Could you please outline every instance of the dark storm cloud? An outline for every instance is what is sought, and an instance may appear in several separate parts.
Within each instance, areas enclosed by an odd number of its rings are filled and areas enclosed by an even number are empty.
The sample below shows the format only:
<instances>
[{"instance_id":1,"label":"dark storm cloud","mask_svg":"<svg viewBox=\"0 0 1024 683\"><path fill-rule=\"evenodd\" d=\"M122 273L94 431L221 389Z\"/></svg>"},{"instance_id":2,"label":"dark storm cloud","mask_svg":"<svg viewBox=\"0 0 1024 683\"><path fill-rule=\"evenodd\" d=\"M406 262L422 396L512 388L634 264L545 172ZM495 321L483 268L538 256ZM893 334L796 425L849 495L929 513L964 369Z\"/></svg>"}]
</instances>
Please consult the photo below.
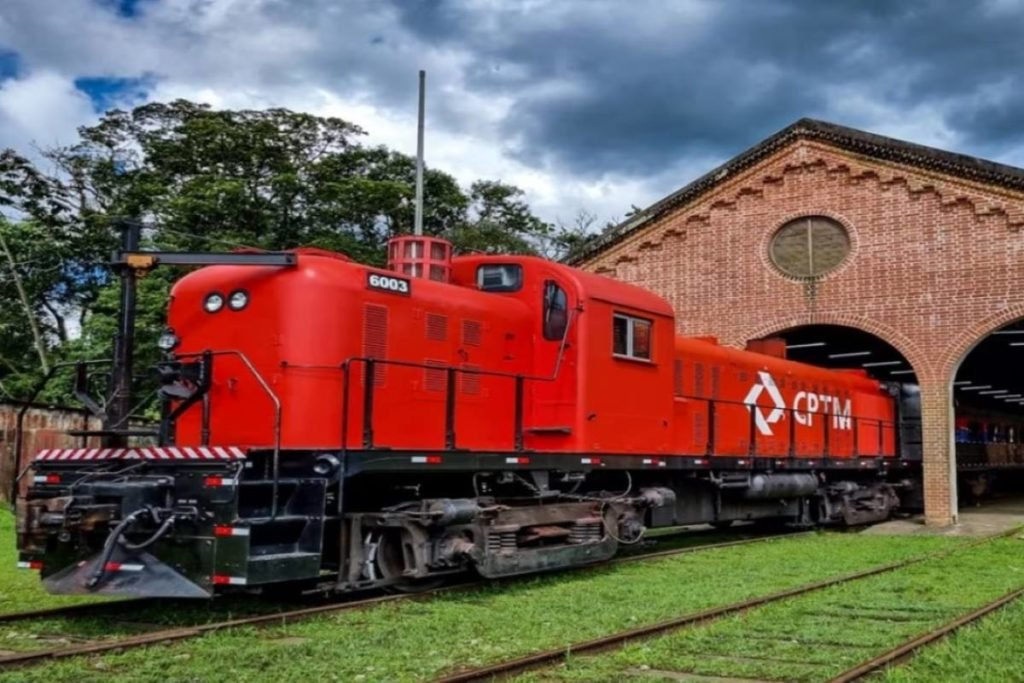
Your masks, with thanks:
<instances>
[{"instance_id":1,"label":"dark storm cloud","mask_svg":"<svg viewBox=\"0 0 1024 683\"><path fill-rule=\"evenodd\" d=\"M530 162L551 161L577 174L599 174L610 171L643 175L693 156L725 158L805 115L857 126L886 125L885 121L869 120L864 110L884 110L899 118L924 109L935 111L969 154L998 155L1006 146L1024 141L1019 115L1024 99L1021 74L1024 13L1021 3L899 2L829 2L782 0L715 2L564 2L485 10L478 5L443 1L395 2L404 26L426 44L464 51L472 56L462 74L471 90L515 98L503 126L516 155Z\"/></svg>"}]
</instances>

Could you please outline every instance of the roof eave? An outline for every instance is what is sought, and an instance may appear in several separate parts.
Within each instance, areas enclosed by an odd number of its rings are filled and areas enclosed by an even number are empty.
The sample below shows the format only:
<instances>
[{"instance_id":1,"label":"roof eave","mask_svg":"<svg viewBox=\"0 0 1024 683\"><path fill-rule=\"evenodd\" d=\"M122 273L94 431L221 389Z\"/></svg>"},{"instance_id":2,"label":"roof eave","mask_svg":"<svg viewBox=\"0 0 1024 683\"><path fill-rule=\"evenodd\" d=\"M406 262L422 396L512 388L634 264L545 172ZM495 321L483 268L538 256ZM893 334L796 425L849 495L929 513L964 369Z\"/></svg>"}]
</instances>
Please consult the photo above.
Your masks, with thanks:
<instances>
[{"instance_id":1,"label":"roof eave","mask_svg":"<svg viewBox=\"0 0 1024 683\"><path fill-rule=\"evenodd\" d=\"M883 136L815 119L803 118L734 157L680 189L602 233L590 246L568 262L574 266L590 260L669 211L702 195L727 178L800 139L818 140L838 148L872 157L936 171L978 182L1024 191L1024 169Z\"/></svg>"}]
</instances>

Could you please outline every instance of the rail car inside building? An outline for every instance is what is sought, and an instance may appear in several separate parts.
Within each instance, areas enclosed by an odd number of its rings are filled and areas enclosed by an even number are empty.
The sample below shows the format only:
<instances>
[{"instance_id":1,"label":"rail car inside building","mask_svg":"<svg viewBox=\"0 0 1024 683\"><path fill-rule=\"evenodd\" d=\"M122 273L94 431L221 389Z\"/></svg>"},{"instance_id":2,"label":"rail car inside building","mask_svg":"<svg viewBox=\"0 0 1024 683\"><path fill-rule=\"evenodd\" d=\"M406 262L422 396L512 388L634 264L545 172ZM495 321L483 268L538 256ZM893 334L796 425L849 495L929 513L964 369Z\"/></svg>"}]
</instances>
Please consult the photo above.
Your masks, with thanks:
<instances>
[{"instance_id":1,"label":"rail car inside building","mask_svg":"<svg viewBox=\"0 0 1024 683\"><path fill-rule=\"evenodd\" d=\"M202 267L179 280L172 292L160 367L163 421L155 444L45 450L34 455L18 498L18 547L22 565L39 569L51 592L193 597L285 586L345 591L386 586L413 589L467 570L494 578L605 561L655 527L765 519L794 525L861 524L883 520L919 495L920 408L915 385L875 380L862 370L827 369L785 359L785 350L765 341L758 352L722 347L713 340L679 336L672 307L650 291L535 257L452 255L450 244L436 238L401 237L389 246L389 269L372 267L331 252L302 248L281 259ZM125 268L150 267L158 259L127 244Z\"/></svg>"}]
</instances>

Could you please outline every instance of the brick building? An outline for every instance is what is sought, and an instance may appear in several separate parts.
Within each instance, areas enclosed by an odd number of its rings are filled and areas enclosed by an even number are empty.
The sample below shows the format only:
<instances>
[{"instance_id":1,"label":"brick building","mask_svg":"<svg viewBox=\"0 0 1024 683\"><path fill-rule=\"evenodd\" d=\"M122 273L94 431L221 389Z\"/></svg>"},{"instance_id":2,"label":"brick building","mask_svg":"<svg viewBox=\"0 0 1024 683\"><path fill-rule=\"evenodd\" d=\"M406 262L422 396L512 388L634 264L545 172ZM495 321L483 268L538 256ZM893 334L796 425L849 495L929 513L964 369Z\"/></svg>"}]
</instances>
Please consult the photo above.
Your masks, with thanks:
<instances>
[{"instance_id":1,"label":"brick building","mask_svg":"<svg viewBox=\"0 0 1024 683\"><path fill-rule=\"evenodd\" d=\"M82 447L82 439L68 435L69 431L100 428L99 421L87 415L84 410L41 405L29 405L0 401L0 499L8 500L12 481L19 472L15 465L17 441L16 437L19 413L23 412L23 435L21 468L25 467L31 458L40 450L48 448ZM92 438L86 445L97 446L97 440Z\"/></svg>"},{"instance_id":2,"label":"brick building","mask_svg":"<svg viewBox=\"0 0 1024 683\"><path fill-rule=\"evenodd\" d=\"M644 286L665 296L676 309L680 334L717 336L721 343L744 347L749 341L774 336L808 339L835 329L876 339L910 367L890 372L915 379L921 387L926 515L929 524L947 524L956 520L954 425L954 381L965 357L985 338L1024 319L1024 170L895 140L806 118L788 127L604 234L577 262L584 268ZM987 370L998 378L1013 363L1003 343L998 360L991 350L979 355L995 359ZM1000 409L1021 411L1022 402L1003 400ZM991 390L999 397L1020 396L1012 388ZM862 365L897 366L895 359Z\"/></svg>"}]
</instances>

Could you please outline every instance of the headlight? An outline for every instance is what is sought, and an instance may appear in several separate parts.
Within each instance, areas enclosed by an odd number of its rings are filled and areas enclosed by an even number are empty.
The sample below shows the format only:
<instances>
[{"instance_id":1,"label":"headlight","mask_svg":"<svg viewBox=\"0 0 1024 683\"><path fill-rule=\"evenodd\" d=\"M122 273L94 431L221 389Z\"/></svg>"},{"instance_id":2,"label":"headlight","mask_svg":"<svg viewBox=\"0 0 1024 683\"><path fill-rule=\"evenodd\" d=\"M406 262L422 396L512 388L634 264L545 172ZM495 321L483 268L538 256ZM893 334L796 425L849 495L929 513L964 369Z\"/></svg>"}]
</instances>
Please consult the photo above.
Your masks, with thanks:
<instances>
[{"instance_id":1,"label":"headlight","mask_svg":"<svg viewBox=\"0 0 1024 683\"><path fill-rule=\"evenodd\" d=\"M163 351L168 352L174 349L180 343L180 339L175 335L174 331L168 328L158 337L157 346Z\"/></svg>"},{"instance_id":2,"label":"headlight","mask_svg":"<svg viewBox=\"0 0 1024 683\"><path fill-rule=\"evenodd\" d=\"M249 295L243 290L236 290L230 294L228 304L231 309L235 311L239 311L246 307L249 301Z\"/></svg>"},{"instance_id":3,"label":"headlight","mask_svg":"<svg viewBox=\"0 0 1024 683\"><path fill-rule=\"evenodd\" d=\"M224 296L217 292L213 292L208 294L203 303L204 310L209 313L215 313L222 309L224 304Z\"/></svg>"}]
</instances>

